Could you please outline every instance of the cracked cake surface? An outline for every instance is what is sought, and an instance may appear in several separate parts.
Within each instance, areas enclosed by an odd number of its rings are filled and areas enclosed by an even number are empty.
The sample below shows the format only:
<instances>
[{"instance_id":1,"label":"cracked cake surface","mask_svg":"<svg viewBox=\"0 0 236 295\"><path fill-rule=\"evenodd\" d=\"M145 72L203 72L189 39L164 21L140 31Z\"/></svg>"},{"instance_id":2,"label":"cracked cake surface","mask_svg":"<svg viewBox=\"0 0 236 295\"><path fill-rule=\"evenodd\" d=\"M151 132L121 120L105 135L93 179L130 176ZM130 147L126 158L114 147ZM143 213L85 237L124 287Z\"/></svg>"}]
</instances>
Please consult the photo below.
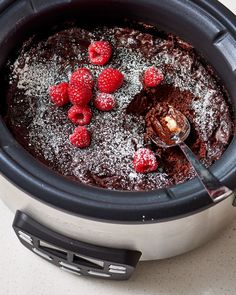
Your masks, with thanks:
<instances>
[{"instance_id":1,"label":"cracked cake surface","mask_svg":"<svg viewBox=\"0 0 236 295\"><path fill-rule=\"evenodd\" d=\"M9 63L9 84L7 92L7 106L5 120L11 131L20 144L36 158L55 171L65 176L84 183L114 190L151 190L165 187L191 179L195 174L178 147L164 149L154 146L146 135L145 117L150 109L163 102L168 103L182 112L190 121L192 130L187 142L204 164L208 167L221 157L230 141L233 125L227 96L211 68L201 60L191 46L177 37L141 25L134 28L120 27L103 27L89 28L73 27L60 30L41 40L34 36L24 43L16 60ZM104 68L111 67L118 69L124 74L125 80L124 84L114 95L117 102L116 108L109 112L100 112L91 105L93 117L88 129L92 135L92 143L87 149L79 149L71 145L68 136L72 133L74 126L67 116L68 106L58 108L50 102L48 92L50 86L60 82L68 81L73 71L81 67L90 69L96 79ZM106 66L94 66L89 62L87 48L95 40L106 40L112 44L114 51L111 59ZM143 147L148 147L153 150L159 163L157 171L146 174L136 173L133 166L133 156L136 150ZM152 66L156 66L163 72L165 79L157 88L146 89L143 85L142 76L145 70Z\"/></svg>"}]
</instances>

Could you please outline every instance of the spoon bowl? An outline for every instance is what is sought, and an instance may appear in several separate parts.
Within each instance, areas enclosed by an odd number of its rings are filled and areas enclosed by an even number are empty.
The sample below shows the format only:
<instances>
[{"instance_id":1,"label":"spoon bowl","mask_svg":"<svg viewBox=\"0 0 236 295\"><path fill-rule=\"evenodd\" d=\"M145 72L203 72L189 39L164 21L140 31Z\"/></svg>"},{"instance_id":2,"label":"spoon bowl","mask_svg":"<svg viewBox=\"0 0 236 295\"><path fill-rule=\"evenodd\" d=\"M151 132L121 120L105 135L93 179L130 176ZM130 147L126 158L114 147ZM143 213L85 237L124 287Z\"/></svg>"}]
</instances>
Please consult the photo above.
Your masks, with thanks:
<instances>
[{"instance_id":1,"label":"spoon bowl","mask_svg":"<svg viewBox=\"0 0 236 295\"><path fill-rule=\"evenodd\" d=\"M191 126L189 121L185 115L181 112L178 110L177 110L170 106L170 114L172 118L173 119L177 122L176 117L182 122L181 127L177 132L173 131L171 136L170 139L172 142L172 144L168 143L171 141L166 142L162 139L155 133L149 138L158 146L165 148L173 147L179 145L179 143L183 142L187 139L190 134L191 130ZM161 128L162 128L161 124L158 124L160 129Z\"/></svg>"}]
</instances>

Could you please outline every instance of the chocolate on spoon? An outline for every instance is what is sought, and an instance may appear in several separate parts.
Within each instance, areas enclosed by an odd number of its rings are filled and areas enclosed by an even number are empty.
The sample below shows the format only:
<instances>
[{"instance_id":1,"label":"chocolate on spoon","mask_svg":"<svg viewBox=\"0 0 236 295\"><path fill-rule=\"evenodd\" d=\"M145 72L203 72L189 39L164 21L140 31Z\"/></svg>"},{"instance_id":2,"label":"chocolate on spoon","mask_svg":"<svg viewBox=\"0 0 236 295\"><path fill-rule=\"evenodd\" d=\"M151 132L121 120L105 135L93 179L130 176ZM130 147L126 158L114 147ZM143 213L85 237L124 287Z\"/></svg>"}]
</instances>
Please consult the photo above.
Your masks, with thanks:
<instances>
[{"instance_id":1,"label":"chocolate on spoon","mask_svg":"<svg viewBox=\"0 0 236 295\"><path fill-rule=\"evenodd\" d=\"M168 105L164 105L162 110L160 106L160 114L154 114L150 120L153 132L151 136L154 142L158 142L157 145L165 148L174 146L179 145L175 137L178 136L182 142L186 140L190 133L191 128L188 119L179 111Z\"/></svg>"}]
</instances>

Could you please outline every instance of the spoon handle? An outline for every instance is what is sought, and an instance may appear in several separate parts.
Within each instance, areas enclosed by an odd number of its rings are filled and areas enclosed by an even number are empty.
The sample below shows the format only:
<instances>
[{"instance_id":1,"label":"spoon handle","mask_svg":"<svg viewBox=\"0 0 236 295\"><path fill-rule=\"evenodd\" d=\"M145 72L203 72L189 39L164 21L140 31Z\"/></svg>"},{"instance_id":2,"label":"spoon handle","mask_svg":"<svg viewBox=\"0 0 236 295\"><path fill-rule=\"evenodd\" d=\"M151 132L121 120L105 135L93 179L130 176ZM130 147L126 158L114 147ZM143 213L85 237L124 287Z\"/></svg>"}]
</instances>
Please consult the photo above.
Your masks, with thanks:
<instances>
[{"instance_id":1,"label":"spoon handle","mask_svg":"<svg viewBox=\"0 0 236 295\"><path fill-rule=\"evenodd\" d=\"M207 169L203 166L189 147L183 142L177 144L179 145L179 146L192 166L196 172L200 180L214 203L220 202L230 196L234 192L229 189L229 188L225 186Z\"/></svg>"}]
</instances>

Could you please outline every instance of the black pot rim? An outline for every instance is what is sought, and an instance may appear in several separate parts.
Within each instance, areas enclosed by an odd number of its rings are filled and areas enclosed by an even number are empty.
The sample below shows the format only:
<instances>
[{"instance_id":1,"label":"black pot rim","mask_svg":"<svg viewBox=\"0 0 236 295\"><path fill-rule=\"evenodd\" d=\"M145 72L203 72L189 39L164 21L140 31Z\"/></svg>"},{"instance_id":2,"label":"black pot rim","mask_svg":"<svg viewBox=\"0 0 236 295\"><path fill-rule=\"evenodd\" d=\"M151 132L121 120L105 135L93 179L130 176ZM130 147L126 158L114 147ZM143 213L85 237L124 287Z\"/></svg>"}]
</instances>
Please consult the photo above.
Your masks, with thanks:
<instances>
[{"instance_id":1,"label":"black pot rim","mask_svg":"<svg viewBox=\"0 0 236 295\"><path fill-rule=\"evenodd\" d=\"M0 116L0 172L12 183L30 196L46 204L71 214L78 215L87 218L109 222L131 223L156 222L160 222L186 216L205 209L213 205L201 186L198 180L194 179L185 183L174 186L167 189L162 189L149 192L139 192L113 191L90 186L67 179L62 176L57 174L36 160L17 143L8 130ZM202 9L222 23L230 33L236 36L236 28L235 30L236 19L234 15L221 4L214 0L193 0L189 1ZM211 171L222 180L221 181L233 188L234 184L233 180L234 168L236 162L236 158L231 166L225 172L222 166L225 161L230 162L229 160L236 145L236 139L234 138L222 158L211 167ZM10 11L19 1L15 4L8 0L9 4L1 8L4 11Z\"/></svg>"}]
</instances>

